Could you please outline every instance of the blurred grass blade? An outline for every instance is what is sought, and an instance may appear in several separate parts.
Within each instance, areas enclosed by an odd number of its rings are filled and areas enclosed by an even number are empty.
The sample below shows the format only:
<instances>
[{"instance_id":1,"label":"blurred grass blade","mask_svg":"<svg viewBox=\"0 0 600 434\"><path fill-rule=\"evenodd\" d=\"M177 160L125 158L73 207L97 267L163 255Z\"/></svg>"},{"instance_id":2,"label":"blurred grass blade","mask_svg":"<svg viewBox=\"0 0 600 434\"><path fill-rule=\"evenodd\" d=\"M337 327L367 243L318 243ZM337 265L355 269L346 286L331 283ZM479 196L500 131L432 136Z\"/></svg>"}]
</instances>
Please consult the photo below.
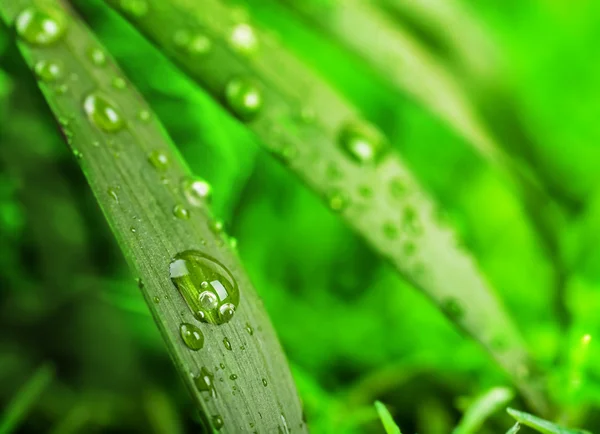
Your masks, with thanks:
<instances>
[{"instance_id":1,"label":"blurred grass blade","mask_svg":"<svg viewBox=\"0 0 600 434\"><path fill-rule=\"evenodd\" d=\"M519 432L520 428L520 424L518 422L510 428L507 432L506 434L516 434Z\"/></svg>"},{"instance_id":2,"label":"blurred grass blade","mask_svg":"<svg viewBox=\"0 0 600 434\"><path fill-rule=\"evenodd\" d=\"M53 379L55 374L54 369L50 364L44 364L38 368L7 405L3 411L3 413L0 417L0 434L8 434L16 430L29 411L36 401Z\"/></svg>"},{"instance_id":3,"label":"blurred grass blade","mask_svg":"<svg viewBox=\"0 0 600 434\"><path fill-rule=\"evenodd\" d=\"M396 424L394 420L389 411L385 405L379 401L375 401L374 405L377 411L382 423L387 434L401 434L401 430Z\"/></svg>"},{"instance_id":4,"label":"blurred grass blade","mask_svg":"<svg viewBox=\"0 0 600 434\"><path fill-rule=\"evenodd\" d=\"M419 185L401 159L390 150L382 134L363 120L354 109L302 63L234 11L215 0L205 0L200 8L193 0L173 0L168 3L158 0L147 0L143 11L133 11L118 0L104 0L119 11L166 54L256 134L261 143L312 189L383 257L390 261L409 281L422 290L460 327L481 343L507 373L531 404L541 412L546 411L546 398L520 334L491 290L469 254L458 245L454 231L441 220L436 206Z\"/></svg>"},{"instance_id":5,"label":"blurred grass blade","mask_svg":"<svg viewBox=\"0 0 600 434\"><path fill-rule=\"evenodd\" d=\"M587 431L576 429L569 429L561 427L553 423L527 413L510 408L506 410L516 421L522 425L529 427L543 434L592 434Z\"/></svg>"},{"instance_id":6,"label":"blurred grass blade","mask_svg":"<svg viewBox=\"0 0 600 434\"><path fill-rule=\"evenodd\" d=\"M478 432L487 418L496 412L505 407L508 402L513 399L514 393L511 389L504 387L496 387L487 391L475 398L472 404L468 407L459 423L452 434L474 434Z\"/></svg>"},{"instance_id":7,"label":"blurred grass blade","mask_svg":"<svg viewBox=\"0 0 600 434\"><path fill-rule=\"evenodd\" d=\"M162 334L174 362L202 414L208 429L231 433L242 432L253 427L258 431L271 432L293 426L301 433L306 429L301 419L301 409L287 362L263 307L219 225L215 223L205 201L199 200L188 187L191 175L159 123L153 117L147 105L89 31L62 0L18 0L0 2L0 15L7 24L15 26L21 51L27 63L35 72L44 95L89 183L140 284L143 295ZM201 283L186 277L190 265L203 277L206 273L228 288L221 288L219 298L231 296L235 307L237 289L240 294L239 304L232 317L233 308L217 313L207 310L213 323L200 322L197 310L188 306L171 281L170 266L175 256L184 252L192 252L179 257L176 270L182 277L173 275L182 292L193 295ZM226 376L236 378L235 382L214 380Z\"/></svg>"}]
</instances>

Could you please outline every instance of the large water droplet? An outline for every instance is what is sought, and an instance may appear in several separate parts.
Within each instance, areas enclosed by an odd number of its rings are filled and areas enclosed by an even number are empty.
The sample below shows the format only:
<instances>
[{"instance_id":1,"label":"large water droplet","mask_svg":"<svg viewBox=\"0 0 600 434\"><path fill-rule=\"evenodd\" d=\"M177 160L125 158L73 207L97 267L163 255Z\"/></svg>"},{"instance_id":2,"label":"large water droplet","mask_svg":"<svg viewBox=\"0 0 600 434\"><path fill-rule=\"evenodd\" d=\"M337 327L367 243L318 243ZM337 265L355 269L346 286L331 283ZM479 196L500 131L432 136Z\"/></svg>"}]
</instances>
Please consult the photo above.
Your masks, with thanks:
<instances>
[{"instance_id":1,"label":"large water droplet","mask_svg":"<svg viewBox=\"0 0 600 434\"><path fill-rule=\"evenodd\" d=\"M203 346L204 342L204 338L203 334L199 328L191 324L187 323L182 323L180 327L180 333L181 337L185 344L188 348L194 351L200 350Z\"/></svg>"},{"instance_id":2,"label":"large water droplet","mask_svg":"<svg viewBox=\"0 0 600 434\"><path fill-rule=\"evenodd\" d=\"M83 104L84 110L90 120L100 129L107 132L116 132L124 128L125 122L116 105L100 94L96 92L93 92L86 97Z\"/></svg>"},{"instance_id":3,"label":"large water droplet","mask_svg":"<svg viewBox=\"0 0 600 434\"><path fill-rule=\"evenodd\" d=\"M189 219L190 215L189 210L180 204L176 204L178 205L175 205L172 211L174 216L179 219L185 220Z\"/></svg>"},{"instance_id":4,"label":"large water droplet","mask_svg":"<svg viewBox=\"0 0 600 434\"><path fill-rule=\"evenodd\" d=\"M216 260L197 251L189 250L176 255L170 265L170 276L173 283L182 295L192 312L198 320L214 324L222 324L229 321L233 316L238 305L240 296L238 286L230 272Z\"/></svg>"},{"instance_id":5,"label":"large water droplet","mask_svg":"<svg viewBox=\"0 0 600 434\"><path fill-rule=\"evenodd\" d=\"M214 376L210 373L206 367L202 367L199 375L193 377L193 380L196 387L200 392L206 392L210 394L213 398L217 396L216 389L214 383Z\"/></svg>"},{"instance_id":6,"label":"large water droplet","mask_svg":"<svg viewBox=\"0 0 600 434\"><path fill-rule=\"evenodd\" d=\"M259 45L257 36L252 26L245 23L240 23L233 28L229 39L231 45L233 49L243 54L249 54L253 53L257 50Z\"/></svg>"},{"instance_id":7,"label":"large water droplet","mask_svg":"<svg viewBox=\"0 0 600 434\"><path fill-rule=\"evenodd\" d=\"M215 429L219 430L224 426L224 422L223 418L219 415L214 415L216 416L212 416L212 424Z\"/></svg>"},{"instance_id":8,"label":"large water droplet","mask_svg":"<svg viewBox=\"0 0 600 434\"><path fill-rule=\"evenodd\" d=\"M262 95L258 87L251 80L244 78L235 78L228 83L225 90L225 99L229 108L236 116L242 120L248 121L254 118L260 110L262 106Z\"/></svg>"},{"instance_id":9,"label":"large water droplet","mask_svg":"<svg viewBox=\"0 0 600 434\"><path fill-rule=\"evenodd\" d=\"M15 26L18 36L28 43L36 45L50 45L60 40L66 30L67 20L63 12L56 8L44 7L34 7L32 6L25 9L18 15L15 22Z\"/></svg>"},{"instance_id":10,"label":"large water droplet","mask_svg":"<svg viewBox=\"0 0 600 434\"><path fill-rule=\"evenodd\" d=\"M55 81L61 78L63 72L62 67L59 63L45 60L41 60L36 63L34 69L36 76L41 80L45 82L50 82Z\"/></svg>"},{"instance_id":11,"label":"large water droplet","mask_svg":"<svg viewBox=\"0 0 600 434\"><path fill-rule=\"evenodd\" d=\"M223 340L223 343L226 349L230 351L232 351L232 346L228 338L226 336Z\"/></svg>"},{"instance_id":12,"label":"large water droplet","mask_svg":"<svg viewBox=\"0 0 600 434\"><path fill-rule=\"evenodd\" d=\"M364 164L369 164L378 162L383 156L387 148L387 143L385 139L377 129L365 123L347 123L341 128L339 139L339 143L342 149L350 158L359 163Z\"/></svg>"},{"instance_id":13,"label":"large water droplet","mask_svg":"<svg viewBox=\"0 0 600 434\"><path fill-rule=\"evenodd\" d=\"M192 206L201 207L205 203L210 203L212 196L212 189L210 184L201 178L185 178L182 182L182 189L187 200Z\"/></svg>"},{"instance_id":14,"label":"large water droplet","mask_svg":"<svg viewBox=\"0 0 600 434\"><path fill-rule=\"evenodd\" d=\"M169 165L169 161L168 157L164 152L157 150L150 152L148 160L153 167L159 171L166 171Z\"/></svg>"}]
</instances>

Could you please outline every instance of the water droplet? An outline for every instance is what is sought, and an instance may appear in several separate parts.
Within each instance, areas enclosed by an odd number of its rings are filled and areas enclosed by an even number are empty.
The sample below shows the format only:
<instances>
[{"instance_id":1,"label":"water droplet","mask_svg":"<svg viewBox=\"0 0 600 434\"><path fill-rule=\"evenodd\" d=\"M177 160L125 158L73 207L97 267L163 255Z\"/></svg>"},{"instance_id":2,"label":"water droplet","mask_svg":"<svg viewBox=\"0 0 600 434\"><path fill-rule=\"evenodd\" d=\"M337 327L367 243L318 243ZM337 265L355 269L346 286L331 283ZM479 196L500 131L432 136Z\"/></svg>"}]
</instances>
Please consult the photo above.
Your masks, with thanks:
<instances>
[{"instance_id":1,"label":"water droplet","mask_svg":"<svg viewBox=\"0 0 600 434\"><path fill-rule=\"evenodd\" d=\"M231 374L229 378L232 380L235 380L239 377L235 374Z\"/></svg>"},{"instance_id":2,"label":"water droplet","mask_svg":"<svg viewBox=\"0 0 600 434\"><path fill-rule=\"evenodd\" d=\"M138 117L141 121L146 122L148 122L149 121L151 117L151 113L147 110L143 109L138 113Z\"/></svg>"},{"instance_id":3,"label":"water droplet","mask_svg":"<svg viewBox=\"0 0 600 434\"><path fill-rule=\"evenodd\" d=\"M256 52L259 46L259 42L253 27L246 23L238 24L232 29L229 40L233 49L243 54L250 54Z\"/></svg>"},{"instance_id":4,"label":"water droplet","mask_svg":"<svg viewBox=\"0 0 600 434\"><path fill-rule=\"evenodd\" d=\"M173 208L172 212L175 217L179 219L185 220L189 219L190 215L189 211L186 208L179 204L178 204L173 207Z\"/></svg>"},{"instance_id":5,"label":"water droplet","mask_svg":"<svg viewBox=\"0 0 600 434\"><path fill-rule=\"evenodd\" d=\"M404 254L407 256L412 256L416 251L416 245L414 242L410 241L406 241L403 247Z\"/></svg>"},{"instance_id":6,"label":"water droplet","mask_svg":"<svg viewBox=\"0 0 600 434\"><path fill-rule=\"evenodd\" d=\"M262 95L259 89L251 80L243 78L237 78L230 81L227 85L225 91L225 98L226 102L233 114L242 120L248 121L254 118L260 110L262 106Z\"/></svg>"},{"instance_id":7,"label":"water droplet","mask_svg":"<svg viewBox=\"0 0 600 434\"><path fill-rule=\"evenodd\" d=\"M142 279L143 278L137 278L136 281L137 285L139 289L143 289L144 287L144 283Z\"/></svg>"},{"instance_id":8,"label":"water droplet","mask_svg":"<svg viewBox=\"0 0 600 434\"><path fill-rule=\"evenodd\" d=\"M254 331L252 327L249 323L246 323L246 327L245 325L246 331L247 331L249 335L253 335L254 333Z\"/></svg>"},{"instance_id":9,"label":"water droplet","mask_svg":"<svg viewBox=\"0 0 600 434\"><path fill-rule=\"evenodd\" d=\"M378 162L384 155L387 147L387 143L379 131L370 125L363 123L348 123L342 127L339 138L339 143L342 149L350 158L359 163L364 164L369 164Z\"/></svg>"},{"instance_id":10,"label":"water droplet","mask_svg":"<svg viewBox=\"0 0 600 434\"><path fill-rule=\"evenodd\" d=\"M212 231L216 234L218 234L222 233L224 229L224 225L222 221L218 220L217 220L212 223L212 228L211 226Z\"/></svg>"},{"instance_id":11,"label":"water droplet","mask_svg":"<svg viewBox=\"0 0 600 434\"><path fill-rule=\"evenodd\" d=\"M262 378L262 383L264 387L267 387L268 385L268 383L266 378Z\"/></svg>"},{"instance_id":12,"label":"water droplet","mask_svg":"<svg viewBox=\"0 0 600 434\"><path fill-rule=\"evenodd\" d=\"M386 238L390 239L391 240L396 239L398 236L398 229L394 223L390 222L385 222L383 226L383 232Z\"/></svg>"},{"instance_id":13,"label":"water droplet","mask_svg":"<svg viewBox=\"0 0 600 434\"><path fill-rule=\"evenodd\" d=\"M44 7L36 7L32 6L25 9L17 16L15 23L15 28L19 37L30 44L39 45L49 45L55 43L61 39L66 30L67 20L63 12L56 8Z\"/></svg>"},{"instance_id":14,"label":"water droplet","mask_svg":"<svg viewBox=\"0 0 600 434\"><path fill-rule=\"evenodd\" d=\"M122 117L116 105L97 92L93 92L86 97L84 101L84 110L88 117L97 127L106 132L116 132L120 130L125 126L125 122Z\"/></svg>"},{"instance_id":15,"label":"water droplet","mask_svg":"<svg viewBox=\"0 0 600 434\"><path fill-rule=\"evenodd\" d=\"M406 207L404 210L402 220L402 226L405 231L410 234L415 235L419 235L422 231L422 227L418 218L418 215L415 209L411 207Z\"/></svg>"},{"instance_id":16,"label":"water droplet","mask_svg":"<svg viewBox=\"0 0 600 434\"><path fill-rule=\"evenodd\" d=\"M194 351L200 350L203 346L204 342L204 338L203 334L199 328L191 324L187 323L182 323L180 326L180 333L181 337L185 344L188 348Z\"/></svg>"},{"instance_id":17,"label":"water droplet","mask_svg":"<svg viewBox=\"0 0 600 434\"><path fill-rule=\"evenodd\" d=\"M108 188L107 192L110 197L117 203L119 203L119 199L118 195L117 190L111 187L112 188Z\"/></svg>"},{"instance_id":18,"label":"water droplet","mask_svg":"<svg viewBox=\"0 0 600 434\"><path fill-rule=\"evenodd\" d=\"M136 228L132 226L131 228L130 226L130 230L132 233L136 233L137 232Z\"/></svg>"},{"instance_id":19,"label":"water droplet","mask_svg":"<svg viewBox=\"0 0 600 434\"><path fill-rule=\"evenodd\" d=\"M45 82L50 82L58 80L63 74L62 67L59 63L45 60L41 60L36 63L34 69L36 76L41 80Z\"/></svg>"},{"instance_id":20,"label":"water droplet","mask_svg":"<svg viewBox=\"0 0 600 434\"><path fill-rule=\"evenodd\" d=\"M392 197L398 200L402 199L406 196L407 188L403 180L399 178L393 178L390 182L389 187Z\"/></svg>"},{"instance_id":21,"label":"water droplet","mask_svg":"<svg viewBox=\"0 0 600 434\"><path fill-rule=\"evenodd\" d=\"M67 93L69 89L68 85L64 84L62 84L56 87L56 93L59 95L63 95Z\"/></svg>"},{"instance_id":22,"label":"water droplet","mask_svg":"<svg viewBox=\"0 0 600 434\"><path fill-rule=\"evenodd\" d=\"M328 204L330 208L334 211L339 212L345 209L348 203L348 200L345 194L341 191L335 190L329 194L328 199Z\"/></svg>"},{"instance_id":23,"label":"water droplet","mask_svg":"<svg viewBox=\"0 0 600 434\"><path fill-rule=\"evenodd\" d=\"M158 296L154 296L153 299L154 303L158 304L160 302L160 298Z\"/></svg>"},{"instance_id":24,"label":"water droplet","mask_svg":"<svg viewBox=\"0 0 600 434\"><path fill-rule=\"evenodd\" d=\"M121 10L126 13L134 17L139 18L143 17L148 11L148 5L145 0L121 0L120 5Z\"/></svg>"},{"instance_id":25,"label":"water droplet","mask_svg":"<svg viewBox=\"0 0 600 434\"><path fill-rule=\"evenodd\" d=\"M212 42L206 35L200 34L196 34L190 38L186 45L188 53L193 56L198 56L207 54L211 50L212 46Z\"/></svg>"},{"instance_id":26,"label":"water droplet","mask_svg":"<svg viewBox=\"0 0 600 434\"><path fill-rule=\"evenodd\" d=\"M193 380L196 387L200 392L206 392L210 394L213 398L217 396L216 389L214 383L214 376L210 373L206 367L202 367L199 375L193 377Z\"/></svg>"},{"instance_id":27,"label":"water droplet","mask_svg":"<svg viewBox=\"0 0 600 434\"><path fill-rule=\"evenodd\" d=\"M166 171L169 165L169 160L167 156L164 152L157 150L150 152L148 160L155 169L159 171Z\"/></svg>"},{"instance_id":28,"label":"water droplet","mask_svg":"<svg viewBox=\"0 0 600 434\"><path fill-rule=\"evenodd\" d=\"M229 240L229 244L232 249L235 250L237 249L238 243L237 239L233 237L232 236Z\"/></svg>"},{"instance_id":29,"label":"water droplet","mask_svg":"<svg viewBox=\"0 0 600 434\"><path fill-rule=\"evenodd\" d=\"M201 207L205 203L210 203L212 196L212 189L211 185L201 178L184 178L182 182L182 189L189 204L196 207Z\"/></svg>"},{"instance_id":30,"label":"water droplet","mask_svg":"<svg viewBox=\"0 0 600 434\"><path fill-rule=\"evenodd\" d=\"M126 86L126 81L121 77L114 77L112 81L112 86L117 89L121 90L125 88Z\"/></svg>"},{"instance_id":31,"label":"water droplet","mask_svg":"<svg viewBox=\"0 0 600 434\"><path fill-rule=\"evenodd\" d=\"M189 250L176 255L170 265L170 276L173 283L182 295L192 312L198 320L215 324L222 324L229 321L233 316L238 305L240 296L238 287L232 275L224 266L214 259L197 251ZM216 299L216 304L212 301Z\"/></svg>"},{"instance_id":32,"label":"water droplet","mask_svg":"<svg viewBox=\"0 0 600 434\"><path fill-rule=\"evenodd\" d=\"M224 421L222 417L218 415L214 415L216 416L212 416L212 424L215 429L220 430L224 425Z\"/></svg>"},{"instance_id":33,"label":"water droplet","mask_svg":"<svg viewBox=\"0 0 600 434\"><path fill-rule=\"evenodd\" d=\"M462 306L458 300L454 298L450 297L443 301L442 308L450 318L456 320L460 320L464 315L464 310Z\"/></svg>"},{"instance_id":34,"label":"water droplet","mask_svg":"<svg viewBox=\"0 0 600 434\"><path fill-rule=\"evenodd\" d=\"M73 156L74 154L75 158L79 160L83 158L83 156L82 152L77 149L74 149L73 152ZM70 143L71 142L70 137L73 135L71 134L64 134L67 135L69 138L68 142Z\"/></svg>"},{"instance_id":35,"label":"water droplet","mask_svg":"<svg viewBox=\"0 0 600 434\"><path fill-rule=\"evenodd\" d=\"M93 47L88 50L87 54L89 59L90 59L93 64L100 67L105 65L107 60L106 55L101 49L94 47Z\"/></svg>"}]
</instances>

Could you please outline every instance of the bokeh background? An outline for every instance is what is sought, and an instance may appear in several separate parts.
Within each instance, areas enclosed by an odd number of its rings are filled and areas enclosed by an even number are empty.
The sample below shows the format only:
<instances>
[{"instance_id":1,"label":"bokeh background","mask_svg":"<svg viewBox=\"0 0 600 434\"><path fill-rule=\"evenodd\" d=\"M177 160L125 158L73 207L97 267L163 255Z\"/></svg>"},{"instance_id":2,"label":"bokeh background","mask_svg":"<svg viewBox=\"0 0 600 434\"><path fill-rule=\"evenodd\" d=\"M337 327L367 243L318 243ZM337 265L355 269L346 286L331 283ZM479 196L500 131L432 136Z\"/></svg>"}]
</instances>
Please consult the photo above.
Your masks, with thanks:
<instances>
[{"instance_id":1,"label":"bokeh background","mask_svg":"<svg viewBox=\"0 0 600 434\"><path fill-rule=\"evenodd\" d=\"M385 11L457 77L484 120L514 158L529 167L556 197L556 214L556 257L550 257L507 176L491 166L443 121L406 94L397 90L354 54L276 0L249 0L242 5L258 26L268 29L386 133L392 144L443 208L524 334L533 354L549 372L550 390L572 422L593 431L600 430L600 349L595 338L600 330L600 132L598 118L600 111L600 3L590 0L427 1L451 9L455 25L442 24L431 14L408 7ZM490 387L507 384L506 378L474 342L465 337L417 291L405 282L278 162L261 150L243 125L234 120L99 0L75 1L93 29L149 101L194 172L208 180L214 188L214 210L238 242L239 253L266 306L288 356L304 405L309 425L314 433L382 433L373 400L384 401L405 433L449 434L474 396ZM182 433L199 431L198 418L175 371L134 280L71 153L64 146L48 110L15 47L10 29L0 30L0 409L32 378L42 384L18 433ZM482 428L481 433L504 432L512 423L501 411ZM580 352L581 336L592 336L586 355ZM517 397L511 405L525 409Z\"/></svg>"}]
</instances>

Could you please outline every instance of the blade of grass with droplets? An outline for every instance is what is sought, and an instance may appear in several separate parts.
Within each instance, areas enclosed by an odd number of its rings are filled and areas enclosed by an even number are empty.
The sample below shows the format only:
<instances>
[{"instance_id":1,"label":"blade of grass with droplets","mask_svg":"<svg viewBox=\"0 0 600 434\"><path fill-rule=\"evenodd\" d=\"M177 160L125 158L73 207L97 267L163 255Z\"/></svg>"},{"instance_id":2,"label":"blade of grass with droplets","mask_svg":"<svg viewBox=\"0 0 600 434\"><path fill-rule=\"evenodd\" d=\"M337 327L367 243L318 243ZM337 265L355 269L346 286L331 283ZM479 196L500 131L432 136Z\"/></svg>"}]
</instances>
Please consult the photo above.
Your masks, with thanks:
<instances>
[{"instance_id":1,"label":"blade of grass with droplets","mask_svg":"<svg viewBox=\"0 0 600 434\"><path fill-rule=\"evenodd\" d=\"M19 424L26 416L29 410L35 403L38 398L52 381L54 377L54 368L48 364L44 364L37 369L9 403L5 407L1 416L0 414L0 434L8 434L16 430Z\"/></svg>"},{"instance_id":2,"label":"blade of grass with droplets","mask_svg":"<svg viewBox=\"0 0 600 434\"><path fill-rule=\"evenodd\" d=\"M142 293L161 332L174 362L197 405L208 428L233 433L254 429L267 432L292 427L302 433L306 429L301 419L301 409L287 363L265 311L219 224L215 223L203 194L203 184L194 183L188 169L143 100L85 26L63 1L55 0L2 0L0 4L0 15L5 22L16 29L19 47L27 63L34 70L43 93L86 177L126 257L139 280Z\"/></svg>"},{"instance_id":3,"label":"blade of grass with droplets","mask_svg":"<svg viewBox=\"0 0 600 434\"><path fill-rule=\"evenodd\" d=\"M485 421L489 417L494 413L505 407L508 402L513 399L514 393L511 389L504 387L496 387L487 391L475 398L473 402L465 412L459 423L454 430L452 434L474 434L478 432Z\"/></svg>"},{"instance_id":4,"label":"blade of grass with droplets","mask_svg":"<svg viewBox=\"0 0 600 434\"><path fill-rule=\"evenodd\" d=\"M389 411L385 405L379 401L375 401L374 404L378 414L386 433L389 434L401 434L400 428L398 427Z\"/></svg>"},{"instance_id":5,"label":"blade of grass with droplets","mask_svg":"<svg viewBox=\"0 0 600 434\"><path fill-rule=\"evenodd\" d=\"M118 0L104 0L107 4L115 8L251 130L263 145L280 159L312 189L384 258L390 261L406 278L423 291L458 325L478 341L504 369L531 404L543 413L547 409L546 399L522 338L468 253L458 245L454 231L442 221L434 203L419 185L401 159L389 150L385 138L373 127L363 121L355 109L342 99L315 74L265 34L218 1L206 0L201 6L190 0L144 0L144 8L131 9Z\"/></svg>"},{"instance_id":6,"label":"blade of grass with droplets","mask_svg":"<svg viewBox=\"0 0 600 434\"><path fill-rule=\"evenodd\" d=\"M571 429L565 428L548 421L524 412L519 411L508 407L507 412L520 424L529 427L543 434L592 434L587 431L576 429Z\"/></svg>"}]
</instances>

